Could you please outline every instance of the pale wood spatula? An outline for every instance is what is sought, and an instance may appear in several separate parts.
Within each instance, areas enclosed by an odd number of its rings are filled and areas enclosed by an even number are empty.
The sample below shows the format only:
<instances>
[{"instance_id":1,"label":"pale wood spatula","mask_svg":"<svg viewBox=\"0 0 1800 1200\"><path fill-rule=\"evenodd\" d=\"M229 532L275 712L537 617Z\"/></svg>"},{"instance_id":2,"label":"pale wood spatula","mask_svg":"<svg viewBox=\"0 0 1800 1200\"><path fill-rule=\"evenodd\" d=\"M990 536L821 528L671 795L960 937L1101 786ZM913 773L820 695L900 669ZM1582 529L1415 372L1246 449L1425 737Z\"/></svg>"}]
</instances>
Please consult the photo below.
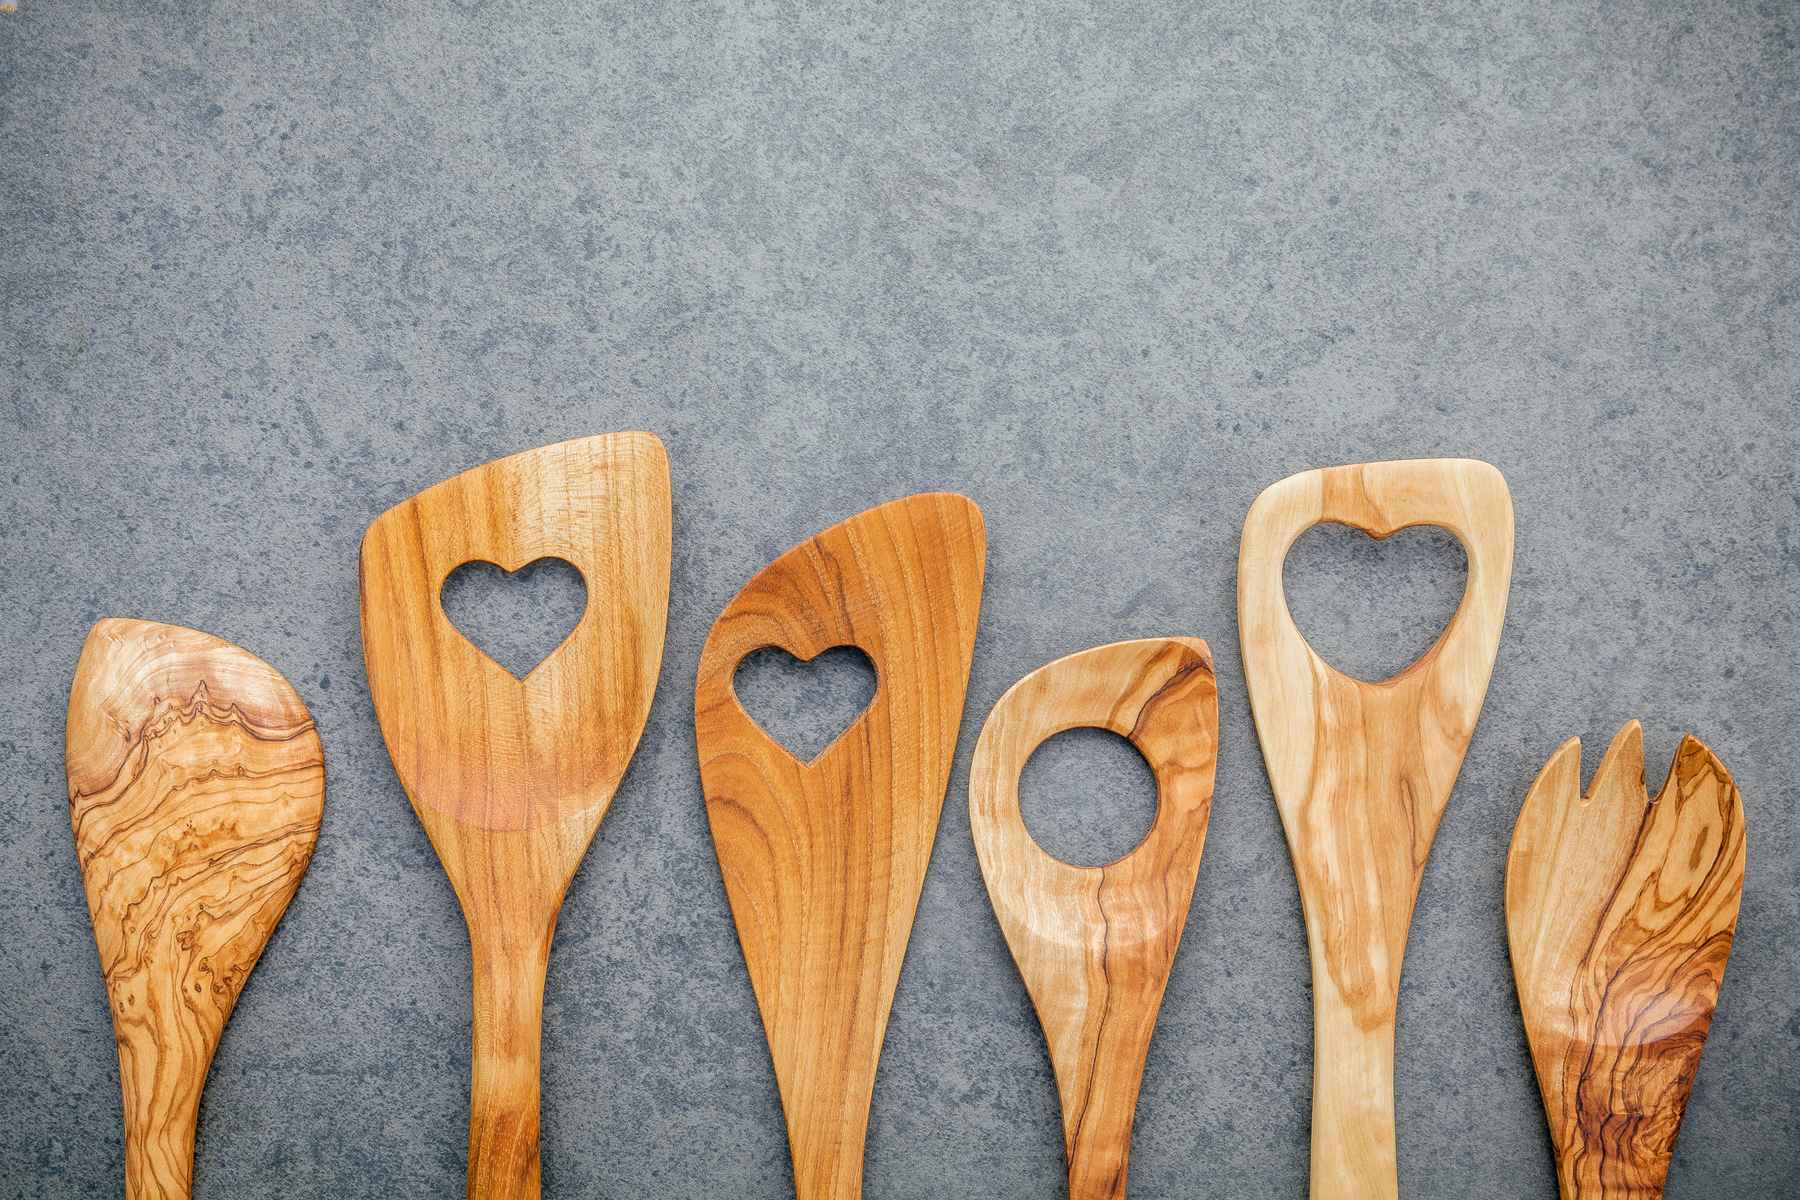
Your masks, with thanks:
<instances>
[{"instance_id":1,"label":"pale wood spatula","mask_svg":"<svg viewBox=\"0 0 1800 1200\"><path fill-rule=\"evenodd\" d=\"M787 552L753 578L722 611L702 651L696 687L696 740L707 810L726 891L767 1036L786 1117L798 1200L854 1200L861 1195L864 1149L875 1073L946 790L972 657L985 562L985 531L978 507L962 496L927 493L888 503L841 523ZM877 689L867 709L810 763L800 763L753 721L734 695L737 664L754 651L775 646L805 662L836 646L858 646L876 668Z\"/></svg>"},{"instance_id":2,"label":"pale wood spatula","mask_svg":"<svg viewBox=\"0 0 1800 1200\"><path fill-rule=\"evenodd\" d=\"M1507 864L1506 903L1511 951L1521 1006L1558 1163L1563 1200L1651 1200L1662 1195L1677 1134L1712 1020L1738 917L1745 867L1744 815L1738 790L1726 768L1706 746L1690 735L1680 745L1660 794L1652 801L1645 786L1641 725L1632 720L1614 738L1585 797L1580 789L1581 742L1571 738L1554 753L1526 796Z\"/></svg>"},{"instance_id":3,"label":"pale wood spatula","mask_svg":"<svg viewBox=\"0 0 1800 1200\"><path fill-rule=\"evenodd\" d=\"M970 771L970 817L978 856L994 908L1044 1029L1061 1099L1070 1200L1120 1200L1125 1196L1132 1128L1146 1057L1193 893L1210 813L1218 741L1217 690L1209 648L1197 638L1161 638L1114 643L1061 658L1027 675L1002 695L983 728ZM1077 867L1051 857L1034 841L1022 820L1018 779L1033 751L1050 736L1079 727L1100 727L1128 739L1147 760L1158 783L1158 814L1145 839L1130 853L1105 867Z\"/></svg>"},{"instance_id":4,"label":"pale wood spatula","mask_svg":"<svg viewBox=\"0 0 1800 1200\"><path fill-rule=\"evenodd\" d=\"M1341 467L1294 475L1262 492L1247 515L1239 555L1239 611L1244 667L1259 738L1295 866L1309 936L1315 1001L1315 1061L1311 1171L1314 1200L1373 1200L1397 1196L1392 1063L1400 970L1423 868L1482 706L1496 653L1508 594L1513 547L1511 494L1497 469L1472 460L1420 460ZM1283 591L1283 563L1296 538L1321 521L1346 524L1379 538L1418 525L1441 525L1460 539L1469 563L1463 602L1435 644L1419 659L1388 680L1373 684L1345 676L1315 653L1293 622Z\"/></svg>"},{"instance_id":5,"label":"pale wood spatula","mask_svg":"<svg viewBox=\"0 0 1800 1200\"><path fill-rule=\"evenodd\" d=\"M206 633L145 621L108 619L95 624L82 650L71 691L66 731L66 765L74 836L114 1022L125 1118L125 1189L128 1200L179 1200L190 1195L197 1114L209 1067L235 1002L310 863L322 817L325 783L322 749L309 713L285 677L249 652Z\"/></svg>"},{"instance_id":6,"label":"pale wood spatula","mask_svg":"<svg viewBox=\"0 0 1800 1200\"><path fill-rule=\"evenodd\" d=\"M473 978L472 1106L469 1136L468 1196L509 1200L540 1195L539 1129L541 1016L550 944L564 895L629 764L646 721L660 669L669 585L671 520L668 463L660 441L648 433L621 433L574 440L503 458L436 485L379 516L364 536L361 563L363 640L372 699L394 766L460 900L471 939ZM588 589L587 609L561 646L520 680L467 641L439 604L443 580L463 563L486 559L511 573L542 557L560 557L581 572Z\"/></svg>"}]
</instances>

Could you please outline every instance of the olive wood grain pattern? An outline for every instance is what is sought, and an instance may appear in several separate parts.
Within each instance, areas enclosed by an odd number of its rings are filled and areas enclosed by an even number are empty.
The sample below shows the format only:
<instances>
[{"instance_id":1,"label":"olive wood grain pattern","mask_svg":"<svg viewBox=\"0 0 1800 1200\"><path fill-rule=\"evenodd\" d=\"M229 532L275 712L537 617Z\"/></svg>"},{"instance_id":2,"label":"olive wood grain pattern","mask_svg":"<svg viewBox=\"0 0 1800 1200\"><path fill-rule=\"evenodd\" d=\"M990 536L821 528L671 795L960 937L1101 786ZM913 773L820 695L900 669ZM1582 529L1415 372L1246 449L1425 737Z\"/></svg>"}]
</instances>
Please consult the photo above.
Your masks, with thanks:
<instances>
[{"instance_id":1,"label":"olive wood grain pattern","mask_svg":"<svg viewBox=\"0 0 1800 1200\"><path fill-rule=\"evenodd\" d=\"M1318 1200L1366 1200L1397 1195L1392 1062L1398 988L1410 923L1424 865L1480 712L1495 658L1509 589L1513 544L1513 509L1505 481L1492 465L1468 460L1421 460L1331 468L1292 476L1262 492L1246 517L1239 562L1239 614L1244 666L1259 738L1296 870L1309 938L1316 1010L1311 1193ZM1371 683L1342 674L1315 653L1293 622L1282 587L1285 557L1299 535L1320 522L1339 522L1380 538L1415 525L1442 525L1460 540L1468 559L1467 587L1459 608L1434 645L1416 661L1386 681Z\"/></svg>"},{"instance_id":2,"label":"olive wood grain pattern","mask_svg":"<svg viewBox=\"0 0 1800 1200\"><path fill-rule=\"evenodd\" d=\"M1580 793L1581 742L1571 738L1556 751L1526 796L1507 863L1506 906L1512 960L1525 1024L1558 1162L1563 1200L1651 1200L1660 1197L1733 942L1744 878L1746 845L1742 801L1730 774L1707 746L1691 736L1682 740L1660 794L1652 801L1645 786L1641 725L1632 720L1614 738L1585 797Z\"/></svg>"},{"instance_id":3,"label":"olive wood grain pattern","mask_svg":"<svg viewBox=\"0 0 1800 1200\"><path fill-rule=\"evenodd\" d=\"M798 1200L855 1200L861 1193L864 1146L877 1062L947 788L973 652L985 562L985 531L979 508L960 495L923 494L891 502L851 518L785 553L752 579L717 618L702 652L696 686L696 739L706 806L726 892L767 1036L787 1123ZM868 707L810 763L800 763L756 724L735 698L733 676L742 658L775 646L804 661L843 644L861 648L877 671L877 690Z\"/></svg>"},{"instance_id":4,"label":"olive wood grain pattern","mask_svg":"<svg viewBox=\"0 0 1800 1200\"><path fill-rule=\"evenodd\" d=\"M325 778L321 745L309 713L286 678L247 651L203 632L144 621L105 619L91 629L76 667L67 716L66 766L75 844L114 1022L125 1120L125 1190L128 1200L179 1200L190 1195L197 1114L209 1066L236 1001L310 862L322 818Z\"/></svg>"},{"instance_id":5,"label":"olive wood grain pattern","mask_svg":"<svg viewBox=\"0 0 1800 1200\"><path fill-rule=\"evenodd\" d=\"M996 704L981 733L970 772L970 818L979 861L997 916L1044 1030L1062 1104L1070 1200L1117 1200L1125 1196L1132 1129L1145 1061L1194 890L1210 814L1218 741L1217 689L1209 647L1197 638L1157 638L1116 643L1073 654L1041 667L1014 684ZM1103 728L1130 740L1149 764L1159 787L1156 819L1141 844L1123 857L1104 867L1076 867L1050 856L1031 837L1020 812L1018 779L1033 751L1050 736L1079 727Z\"/></svg>"},{"instance_id":6,"label":"olive wood grain pattern","mask_svg":"<svg viewBox=\"0 0 1800 1200\"><path fill-rule=\"evenodd\" d=\"M512 1199L540 1195L539 1118L541 1015L549 951L561 902L631 760L648 714L661 665L669 584L671 520L668 464L660 441L644 432L577 439L500 459L437 484L376 518L364 538L361 559L362 628L371 696L395 769L458 895L472 941L473 1039L468 1196ZM562 645L521 680L469 643L444 614L439 597L446 576L467 562L485 559L510 572L542 557L561 557L583 574L588 607Z\"/></svg>"}]
</instances>

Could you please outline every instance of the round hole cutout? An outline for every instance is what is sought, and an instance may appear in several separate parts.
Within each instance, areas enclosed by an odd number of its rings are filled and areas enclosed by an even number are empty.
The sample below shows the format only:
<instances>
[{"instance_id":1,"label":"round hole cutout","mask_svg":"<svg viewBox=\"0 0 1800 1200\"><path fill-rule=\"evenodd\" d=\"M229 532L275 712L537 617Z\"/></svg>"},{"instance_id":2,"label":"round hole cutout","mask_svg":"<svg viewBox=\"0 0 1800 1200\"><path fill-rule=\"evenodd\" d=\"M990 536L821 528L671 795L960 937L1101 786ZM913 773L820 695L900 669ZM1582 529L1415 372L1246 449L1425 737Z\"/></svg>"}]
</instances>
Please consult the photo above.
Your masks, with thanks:
<instances>
[{"instance_id":1,"label":"round hole cutout","mask_svg":"<svg viewBox=\"0 0 1800 1200\"><path fill-rule=\"evenodd\" d=\"M1158 788L1151 766L1127 739L1106 729L1083 727L1060 732L1041 743L1026 761L1019 782L1021 813L1030 835L1046 853L1072 866L1103 867L1131 853L1146 837L1154 823L1158 805Z\"/></svg>"}]
</instances>

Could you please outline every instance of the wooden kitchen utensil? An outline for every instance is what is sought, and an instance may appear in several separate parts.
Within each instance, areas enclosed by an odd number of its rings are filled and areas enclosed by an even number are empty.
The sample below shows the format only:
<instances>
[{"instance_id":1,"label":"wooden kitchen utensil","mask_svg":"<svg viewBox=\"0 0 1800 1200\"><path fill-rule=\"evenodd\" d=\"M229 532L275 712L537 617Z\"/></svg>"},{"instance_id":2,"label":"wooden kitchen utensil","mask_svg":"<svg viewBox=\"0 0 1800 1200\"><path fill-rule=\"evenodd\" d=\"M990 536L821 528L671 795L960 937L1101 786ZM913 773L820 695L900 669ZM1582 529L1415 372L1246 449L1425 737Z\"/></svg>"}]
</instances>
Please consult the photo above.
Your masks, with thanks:
<instances>
[{"instance_id":1,"label":"wooden kitchen utensil","mask_svg":"<svg viewBox=\"0 0 1800 1200\"><path fill-rule=\"evenodd\" d=\"M367 530L361 556L363 638L371 695L395 769L458 894L470 935L473 972L473 1041L468 1196L504 1200L541 1194L538 1150L541 1016L549 950L564 894L636 749L660 673L669 583L671 511L667 460L660 441L644 432L580 438L504 458L439 483L384 513ZM544 556L565 559L583 575L588 591L587 608L563 644L521 680L469 643L444 614L439 595L446 576L464 563L486 559L511 573Z\"/></svg>"},{"instance_id":2,"label":"wooden kitchen utensil","mask_svg":"<svg viewBox=\"0 0 1800 1200\"><path fill-rule=\"evenodd\" d=\"M1513 545L1513 506L1502 475L1489 464L1466 460L1423 460L1340 467L1295 475L1263 491L1246 517L1239 563L1239 617L1245 673L1261 745L1296 870L1308 932L1314 982L1315 1044L1311 1193L1315 1200L1369 1200L1397 1195L1392 1062L1398 987L1411 917L1427 855L1476 724L1495 658L1509 587ZM1454 617L1426 654L1390 679L1374 684L1343 675L1315 653L1293 622L1283 590L1283 561L1298 536L1322 521L1346 524L1379 538L1416 525L1441 525L1460 539L1468 559L1467 590Z\"/></svg>"},{"instance_id":3,"label":"wooden kitchen utensil","mask_svg":"<svg viewBox=\"0 0 1800 1200\"><path fill-rule=\"evenodd\" d=\"M894 501L851 518L787 552L753 578L717 618L701 655L696 690L696 736L703 788L722 875L769 1044L786 1117L798 1200L858 1200L874 1078L893 997L938 825L957 737L977 625L987 542L980 510L961 495L925 494ZM805 662L836 646L858 646L876 668L878 689L869 705L834 742L807 764L796 760L753 721L734 696L733 677L740 660L757 650L776 646Z\"/></svg>"},{"instance_id":4,"label":"wooden kitchen utensil","mask_svg":"<svg viewBox=\"0 0 1800 1200\"><path fill-rule=\"evenodd\" d=\"M1711 1022L1736 927L1745 869L1744 813L1733 778L1710 749L1692 736L1683 739L1660 795L1652 802L1645 786L1641 725L1632 720L1614 738L1584 798L1580 791L1581 742L1571 738L1556 751L1527 794L1506 866L1506 905L1512 959L1523 1015L1557 1158L1562 1200L1651 1200L1662 1195L1673 1148Z\"/></svg>"},{"instance_id":5,"label":"wooden kitchen utensil","mask_svg":"<svg viewBox=\"0 0 1800 1200\"><path fill-rule=\"evenodd\" d=\"M285 677L238 646L194 630L135 620L105 619L91 629L77 665L67 715L66 764L74 836L114 1022L123 1098L127 1200L180 1200L190 1195L197 1114L209 1066L235 1002L307 869L320 828L325 786L322 748L307 710Z\"/></svg>"},{"instance_id":6,"label":"wooden kitchen utensil","mask_svg":"<svg viewBox=\"0 0 1800 1200\"><path fill-rule=\"evenodd\" d=\"M1132 1127L1145 1060L1192 897L1210 813L1218 742L1217 691L1209 647L1197 638L1160 638L1115 643L1064 657L1025 676L1003 695L983 727L971 770L970 815L976 849L994 908L1043 1026L1062 1102L1070 1200L1117 1200L1125 1196ZM1133 851L1105 867L1077 867L1051 857L1033 840L1022 819L1018 791L1019 776L1033 751L1050 736L1078 727L1101 727L1128 739L1149 762L1158 784L1158 812L1149 833Z\"/></svg>"}]
</instances>

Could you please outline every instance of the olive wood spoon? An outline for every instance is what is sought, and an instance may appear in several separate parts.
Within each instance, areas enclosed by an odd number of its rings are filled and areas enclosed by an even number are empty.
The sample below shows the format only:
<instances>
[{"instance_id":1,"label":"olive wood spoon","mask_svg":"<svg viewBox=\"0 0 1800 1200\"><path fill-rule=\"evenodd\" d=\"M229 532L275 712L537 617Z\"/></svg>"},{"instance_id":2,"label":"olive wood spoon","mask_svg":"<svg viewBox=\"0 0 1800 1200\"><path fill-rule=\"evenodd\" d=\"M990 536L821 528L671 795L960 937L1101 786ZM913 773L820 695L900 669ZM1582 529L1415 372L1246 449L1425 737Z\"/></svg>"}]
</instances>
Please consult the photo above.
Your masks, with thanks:
<instances>
[{"instance_id":1,"label":"olive wood spoon","mask_svg":"<svg viewBox=\"0 0 1800 1200\"><path fill-rule=\"evenodd\" d=\"M540 1019L550 946L564 895L611 801L643 730L660 670L668 598L671 520L668 463L660 441L645 432L583 438L517 454L462 473L392 508L371 523L361 554L362 631L371 696L396 772L456 891L468 926L472 959L472 1089L467 1192L471 1198L539 1197ZM562 644L521 680L466 640L442 611L439 592L449 573L469 561L488 560L510 572L552 555L573 564L588 585L587 609Z\"/></svg>"},{"instance_id":2,"label":"olive wood spoon","mask_svg":"<svg viewBox=\"0 0 1800 1200\"><path fill-rule=\"evenodd\" d=\"M1246 517L1239 562L1239 616L1244 668L1261 747L1295 866L1308 933L1314 985L1315 1048L1311 1172L1314 1200L1377 1200L1398 1195L1393 1098L1393 1052L1398 989L1411 918L1426 860L1479 715L1493 666L1508 594L1513 548L1511 496L1498 470L1472 460L1420 460L1338 467L1293 475L1262 492ZM1468 559L1467 587L1460 606L1432 648L1385 682L1365 682L1340 673L1315 653L1293 622L1283 591L1283 563L1296 538L1321 521L1346 524L1380 539L1418 524L1443 526L1459 538Z\"/></svg>"},{"instance_id":3,"label":"olive wood spoon","mask_svg":"<svg viewBox=\"0 0 1800 1200\"><path fill-rule=\"evenodd\" d=\"M1070 1200L1120 1200L1125 1196L1132 1129L1146 1058L1192 897L1210 814L1218 741L1217 690L1209 648L1198 638L1159 638L1114 643L1063 657L1023 677L1002 696L983 727L970 773L970 818L979 861L995 911L1044 1029L1061 1101ZM1076 867L1050 856L1032 838L1021 815L1017 781L1032 752L1050 736L1079 727L1104 728L1129 740L1149 763L1159 787L1156 819L1141 844L1105 867Z\"/></svg>"},{"instance_id":4,"label":"olive wood spoon","mask_svg":"<svg viewBox=\"0 0 1800 1200\"><path fill-rule=\"evenodd\" d=\"M126 1200L181 1200L191 1194L197 1115L209 1067L235 1003L309 865L322 819L325 779L321 744L308 711L288 681L271 666L235 645L195 630L136 620L106 619L93 626L81 653L69 698L66 765L74 837L113 1018L123 1098Z\"/></svg>"},{"instance_id":5,"label":"olive wood spoon","mask_svg":"<svg viewBox=\"0 0 1800 1200\"><path fill-rule=\"evenodd\" d=\"M724 884L766 1034L785 1113L798 1200L857 1200L861 1193L865 1141L878 1058L948 784L976 632L987 542L980 510L961 495L925 494L894 501L851 518L788 551L754 577L723 610L702 650L696 686L696 741L707 811ZM861 648L877 671L877 689L868 707L811 762L800 763L756 724L735 698L733 676L743 657L776 646L803 661L845 644Z\"/></svg>"},{"instance_id":6,"label":"olive wood spoon","mask_svg":"<svg viewBox=\"0 0 1800 1200\"><path fill-rule=\"evenodd\" d=\"M1745 868L1744 812L1733 778L1712 751L1691 735L1682 741L1660 794L1652 801L1645 786L1641 725L1632 720L1613 739L1585 797L1580 786L1581 742L1571 738L1556 751L1527 794L1512 841L1506 873L1506 910L1515 981L1556 1155L1562 1200L1654 1200L1662 1195L1675 1142L1714 1013L1737 922Z\"/></svg>"}]
</instances>

